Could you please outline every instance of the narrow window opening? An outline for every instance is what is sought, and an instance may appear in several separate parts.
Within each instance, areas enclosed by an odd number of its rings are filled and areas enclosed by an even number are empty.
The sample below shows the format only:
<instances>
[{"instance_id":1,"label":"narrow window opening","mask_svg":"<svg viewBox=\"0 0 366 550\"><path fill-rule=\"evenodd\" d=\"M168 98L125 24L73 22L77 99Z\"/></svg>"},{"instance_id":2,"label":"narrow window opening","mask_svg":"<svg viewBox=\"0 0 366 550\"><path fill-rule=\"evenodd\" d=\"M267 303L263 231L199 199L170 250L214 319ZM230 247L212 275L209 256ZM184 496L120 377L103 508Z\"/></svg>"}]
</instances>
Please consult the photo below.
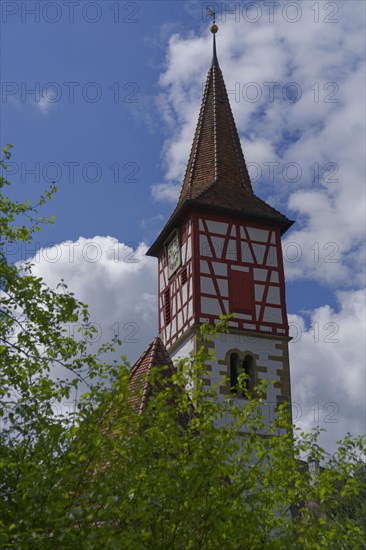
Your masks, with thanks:
<instances>
[{"instance_id":1,"label":"narrow window opening","mask_svg":"<svg viewBox=\"0 0 366 550\"><path fill-rule=\"evenodd\" d=\"M232 353L230 356L230 387L231 393L236 394L237 394L238 390L238 372L239 358L237 353Z\"/></svg>"},{"instance_id":2,"label":"narrow window opening","mask_svg":"<svg viewBox=\"0 0 366 550\"><path fill-rule=\"evenodd\" d=\"M165 320L165 324L168 325L171 321L171 309L170 298L170 294L169 287L164 293L164 300Z\"/></svg>"},{"instance_id":3,"label":"narrow window opening","mask_svg":"<svg viewBox=\"0 0 366 550\"><path fill-rule=\"evenodd\" d=\"M248 391L252 391L254 386L254 375L253 360L252 356L248 355L246 355L243 362L242 369L244 374L248 377L245 381L245 385Z\"/></svg>"}]
</instances>

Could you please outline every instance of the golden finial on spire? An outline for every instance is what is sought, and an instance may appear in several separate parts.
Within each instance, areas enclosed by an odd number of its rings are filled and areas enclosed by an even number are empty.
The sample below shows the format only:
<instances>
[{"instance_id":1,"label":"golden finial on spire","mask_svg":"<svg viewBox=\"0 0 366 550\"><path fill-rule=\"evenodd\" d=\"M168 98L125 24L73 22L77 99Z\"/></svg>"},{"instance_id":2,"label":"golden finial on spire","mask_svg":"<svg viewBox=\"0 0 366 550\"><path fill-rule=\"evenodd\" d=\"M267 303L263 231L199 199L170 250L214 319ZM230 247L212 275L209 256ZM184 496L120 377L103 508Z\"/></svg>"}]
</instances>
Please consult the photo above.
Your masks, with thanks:
<instances>
[{"instance_id":1,"label":"golden finial on spire","mask_svg":"<svg viewBox=\"0 0 366 550\"><path fill-rule=\"evenodd\" d=\"M210 28L211 33L216 34L218 31L218 27L216 24L215 20L216 14L215 10L211 9L212 8L207 8L207 11L208 15L212 17L213 21L213 23Z\"/></svg>"},{"instance_id":2,"label":"golden finial on spire","mask_svg":"<svg viewBox=\"0 0 366 550\"><path fill-rule=\"evenodd\" d=\"M215 20L216 14L215 10L210 8L207 8L207 12L209 16L211 16L213 20L213 24L211 25L210 30L213 35L213 51L212 66L218 66L218 63L216 51L216 36L215 36L218 30L218 27Z\"/></svg>"}]
</instances>

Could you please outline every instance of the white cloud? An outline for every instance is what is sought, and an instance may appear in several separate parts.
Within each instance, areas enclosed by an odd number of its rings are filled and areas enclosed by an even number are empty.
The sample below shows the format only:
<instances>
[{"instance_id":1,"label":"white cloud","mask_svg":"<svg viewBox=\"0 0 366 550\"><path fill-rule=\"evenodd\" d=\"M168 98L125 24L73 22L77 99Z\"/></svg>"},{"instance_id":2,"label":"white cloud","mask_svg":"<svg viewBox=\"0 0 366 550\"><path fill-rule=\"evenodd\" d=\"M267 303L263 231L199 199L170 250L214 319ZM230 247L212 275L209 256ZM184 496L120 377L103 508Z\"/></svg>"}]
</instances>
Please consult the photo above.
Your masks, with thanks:
<instances>
[{"instance_id":1,"label":"white cloud","mask_svg":"<svg viewBox=\"0 0 366 550\"><path fill-rule=\"evenodd\" d=\"M55 108L57 102L51 100L56 99L56 96L48 98L39 94L35 91L35 95L30 98L22 98L21 95L17 96L8 95L4 92L5 103L6 103L18 110L25 109L29 104L31 109L33 109L45 116L48 115L51 108Z\"/></svg>"},{"instance_id":2,"label":"white cloud","mask_svg":"<svg viewBox=\"0 0 366 550\"><path fill-rule=\"evenodd\" d=\"M129 245L118 242L115 238L97 236L92 239L79 238L76 242L65 242L46 249L41 249L32 261L34 274L42 277L51 288L56 288L62 278L70 291L74 292L78 299L88 304L92 322L96 323L97 332L94 343L98 346L117 334L123 343L121 351L130 362L134 362L158 332L157 323L157 268L155 260L146 256L147 246L141 242L134 251ZM77 326L71 326L69 331L77 331Z\"/></svg>"},{"instance_id":3,"label":"white cloud","mask_svg":"<svg viewBox=\"0 0 366 550\"><path fill-rule=\"evenodd\" d=\"M321 437L321 443L328 450L334 448L334 442L349 432L356 434L366 433L366 391L365 346L365 292L361 290L338 293L339 311L335 312L328 305L312 310L310 326L306 327L303 317L296 315L289 315L289 319L293 340L290 344L290 358L293 412L295 423L307 431L318 426L326 431Z\"/></svg>"},{"instance_id":4,"label":"white cloud","mask_svg":"<svg viewBox=\"0 0 366 550\"><path fill-rule=\"evenodd\" d=\"M52 106L56 105L42 96L39 101L40 102L35 102L34 104L40 111L43 115L47 115L49 112Z\"/></svg>"},{"instance_id":5,"label":"white cloud","mask_svg":"<svg viewBox=\"0 0 366 550\"><path fill-rule=\"evenodd\" d=\"M167 201L172 203L176 203L178 199L180 191L180 186L170 183L161 183L152 185L151 190L152 196L155 201Z\"/></svg>"}]
</instances>

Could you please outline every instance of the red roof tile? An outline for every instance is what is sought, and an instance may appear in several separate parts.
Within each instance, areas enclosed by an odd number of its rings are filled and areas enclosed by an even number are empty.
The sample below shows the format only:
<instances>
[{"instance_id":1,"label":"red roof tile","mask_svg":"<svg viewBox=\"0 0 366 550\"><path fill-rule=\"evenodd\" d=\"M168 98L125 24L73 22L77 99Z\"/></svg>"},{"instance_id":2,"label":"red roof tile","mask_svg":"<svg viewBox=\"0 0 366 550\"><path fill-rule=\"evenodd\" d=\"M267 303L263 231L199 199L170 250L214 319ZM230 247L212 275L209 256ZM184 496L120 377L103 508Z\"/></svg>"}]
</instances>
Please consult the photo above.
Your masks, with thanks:
<instances>
[{"instance_id":1,"label":"red roof tile","mask_svg":"<svg viewBox=\"0 0 366 550\"><path fill-rule=\"evenodd\" d=\"M208 74L198 122L184 179L178 205L188 198L192 199L197 198L209 188L222 181L233 191L247 190L252 193L252 188L234 119L232 113L226 89L221 70L218 65L213 65L210 69Z\"/></svg>"},{"instance_id":2,"label":"red roof tile","mask_svg":"<svg viewBox=\"0 0 366 550\"><path fill-rule=\"evenodd\" d=\"M159 337L156 337L151 343L134 365L131 371L129 386L130 394L130 402L132 407L140 414L145 410L149 395L152 389L149 379L149 375L154 367L166 367L162 372L163 378L169 378L177 372L163 343Z\"/></svg>"}]
</instances>

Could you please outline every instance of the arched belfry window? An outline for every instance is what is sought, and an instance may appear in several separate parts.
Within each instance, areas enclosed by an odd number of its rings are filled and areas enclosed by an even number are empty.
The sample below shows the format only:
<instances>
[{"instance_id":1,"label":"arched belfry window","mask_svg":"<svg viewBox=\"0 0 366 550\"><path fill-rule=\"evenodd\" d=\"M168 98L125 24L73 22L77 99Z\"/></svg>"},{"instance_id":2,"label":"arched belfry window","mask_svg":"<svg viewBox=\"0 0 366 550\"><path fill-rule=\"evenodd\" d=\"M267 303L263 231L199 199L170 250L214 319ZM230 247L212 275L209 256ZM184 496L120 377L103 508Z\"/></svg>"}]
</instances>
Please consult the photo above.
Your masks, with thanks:
<instances>
[{"instance_id":1,"label":"arched belfry window","mask_svg":"<svg viewBox=\"0 0 366 550\"><path fill-rule=\"evenodd\" d=\"M230 393L236 396L245 398L248 397L247 391L248 392L253 395L254 388L258 382L256 374L256 356L248 352L242 352L236 349L228 352L225 359L225 362L228 367L228 375L230 384L229 389ZM245 374L245 379L242 379L241 375Z\"/></svg>"},{"instance_id":2,"label":"arched belfry window","mask_svg":"<svg viewBox=\"0 0 366 550\"><path fill-rule=\"evenodd\" d=\"M250 355L246 355L242 364L242 370L244 374L248 377L245 382L246 383L246 387L248 391L252 391L255 384L254 383L254 372L253 357Z\"/></svg>"},{"instance_id":3,"label":"arched belfry window","mask_svg":"<svg viewBox=\"0 0 366 550\"><path fill-rule=\"evenodd\" d=\"M238 390L238 386L239 366L239 357L237 353L231 353L230 356L230 387L231 393L236 394Z\"/></svg>"}]
</instances>

